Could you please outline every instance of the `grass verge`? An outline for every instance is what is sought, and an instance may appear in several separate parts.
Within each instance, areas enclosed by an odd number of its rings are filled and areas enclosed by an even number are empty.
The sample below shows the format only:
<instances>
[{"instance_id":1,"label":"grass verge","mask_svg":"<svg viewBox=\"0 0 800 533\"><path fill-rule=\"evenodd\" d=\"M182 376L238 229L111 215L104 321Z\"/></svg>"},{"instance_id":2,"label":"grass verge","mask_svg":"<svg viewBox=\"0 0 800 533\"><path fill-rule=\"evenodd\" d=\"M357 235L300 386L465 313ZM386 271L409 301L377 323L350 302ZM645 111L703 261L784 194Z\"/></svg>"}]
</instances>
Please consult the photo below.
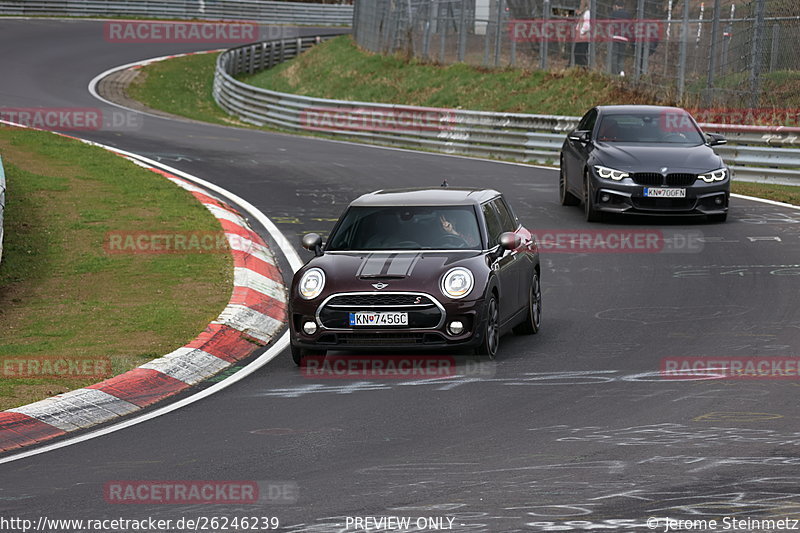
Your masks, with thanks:
<instances>
[{"instance_id":1,"label":"grass verge","mask_svg":"<svg viewBox=\"0 0 800 533\"><path fill-rule=\"evenodd\" d=\"M658 103L641 94L623 88L616 81L601 74L575 69L556 73L515 69L489 70L460 64L440 66L389 56L368 53L358 49L348 35L318 45L297 58L266 71L241 78L248 83L278 91L325 98L439 107L578 116L594 105L629 103ZM215 104L212 95L212 84L217 54L203 54L172 59L147 66L140 70L142 74L127 88L128 95L149 107L181 116L212 123L252 127L228 115ZM734 192L800 205L800 187L734 183Z\"/></svg>"},{"instance_id":2,"label":"grass verge","mask_svg":"<svg viewBox=\"0 0 800 533\"><path fill-rule=\"evenodd\" d=\"M218 221L193 197L164 178L104 150L48 133L4 127L0 129L0 147L7 178L4 253L0 272L0 410L14 407L99 381L97 377L68 371L67 376L45 375L43 356L74 361L81 359L110 366L108 375L116 375L173 350L195 337L225 306L231 294L232 265L229 253L137 254L107 254L105 246L113 232L137 232L167 234L196 231L221 232ZM40 373L26 361L39 361ZM20 363L26 371L26 377L19 378Z\"/></svg>"},{"instance_id":3,"label":"grass verge","mask_svg":"<svg viewBox=\"0 0 800 533\"><path fill-rule=\"evenodd\" d=\"M359 49L350 36L341 36L315 47L296 59L241 79L253 85L279 91L324 98L491 111L579 116L594 104L649 103L644 95L624 88L605 75L580 69L572 69L558 72L534 71L510 68L489 69L460 64L441 66L403 58L369 53Z\"/></svg>"},{"instance_id":4,"label":"grass verge","mask_svg":"<svg viewBox=\"0 0 800 533\"><path fill-rule=\"evenodd\" d=\"M199 121L238 126L244 125L218 107L213 99L212 94L215 65L219 53L208 53L179 57L151 64L139 70L140 73L126 89L127 96L143 103L149 107Z\"/></svg>"},{"instance_id":5,"label":"grass verge","mask_svg":"<svg viewBox=\"0 0 800 533\"><path fill-rule=\"evenodd\" d=\"M800 206L800 186L777 185L741 182L733 182L731 191L734 193L751 196L782 202Z\"/></svg>"}]
</instances>

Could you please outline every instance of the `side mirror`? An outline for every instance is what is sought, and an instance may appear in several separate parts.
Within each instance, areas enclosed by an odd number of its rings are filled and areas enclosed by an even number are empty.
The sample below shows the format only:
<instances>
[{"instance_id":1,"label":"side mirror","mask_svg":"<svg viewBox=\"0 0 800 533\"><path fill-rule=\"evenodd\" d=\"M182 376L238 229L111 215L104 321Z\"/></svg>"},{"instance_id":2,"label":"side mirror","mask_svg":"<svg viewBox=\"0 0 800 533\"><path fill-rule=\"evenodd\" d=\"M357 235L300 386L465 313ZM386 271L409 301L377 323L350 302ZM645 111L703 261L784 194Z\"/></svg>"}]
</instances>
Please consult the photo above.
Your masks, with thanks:
<instances>
[{"instance_id":1,"label":"side mirror","mask_svg":"<svg viewBox=\"0 0 800 533\"><path fill-rule=\"evenodd\" d=\"M500 235L499 240L499 245L502 250L513 250L519 248L521 244L521 237L517 233L513 232L505 232Z\"/></svg>"},{"instance_id":2,"label":"side mirror","mask_svg":"<svg viewBox=\"0 0 800 533\"><path fill-rule=\"evenodd\" d=\"M590 136L591 132L587 130L574 130L569 133L568 137L570 140L580 142L585 144L590 142Z\"/></svg>"},{"instance_id":3,"label":"side mirror","mask_svg":"<svg viewBox=\"0 0 800 533\"><path fill-rule=\"evenodd\" d=\"M319 234L315 233L310 233L303 236L302 241L302 246L306 249L314 252L316 257L322 255L321 247L322 249L322 238Z\"/></svg>"},{"instance_id":4,"label":"side mirror","mask_svg":"<svg viewBox=\"0 0 800 533\"><path fill-rule=\"evenodd\" d=\"M714 146L723 145L727 144L727 139L723 135L714 133L707 133L706 135L708 139L708 146Z\"/></svg>"}]
</instances>

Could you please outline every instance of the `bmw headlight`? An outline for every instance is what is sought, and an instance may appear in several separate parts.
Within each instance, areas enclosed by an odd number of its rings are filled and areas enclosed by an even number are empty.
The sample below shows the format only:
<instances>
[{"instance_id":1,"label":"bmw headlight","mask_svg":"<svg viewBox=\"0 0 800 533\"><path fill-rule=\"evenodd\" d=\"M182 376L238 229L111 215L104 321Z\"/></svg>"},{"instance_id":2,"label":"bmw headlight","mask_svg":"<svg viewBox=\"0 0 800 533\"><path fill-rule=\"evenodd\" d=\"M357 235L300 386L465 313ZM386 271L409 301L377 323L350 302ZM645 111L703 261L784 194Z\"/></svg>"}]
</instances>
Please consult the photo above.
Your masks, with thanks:
<instances>
[{"instance_id":1,"label":"bmw headlight","mask_svg":"<svg viewBox=\"0 0 800 533\"><path fill-rule=\"evenodd\" d=\"M601 178L610 179L617 181L619 181L625 178L629 177L630 173L602 166L597 165L594 167L598 174Z\"/></svg>"},{"instance_id":2,"label":"bmw headlight","mask_svg":"<svg viewBox=\"0 0 800 533\"><path fill-rule=\"evenodd\" d=\"M474 279L470 270L462 267L457 267L450 270L442 277L441 286L442 293L453 299L459 299L468 295L471 291L474 285Z\"/></svg>"},{"instance_id":3,"label":"bmw headlight","mask_svg":"<svg viewBox=\"0 0 800 533\"><path fill-rule=\"evenodd\" d=\"M719 181L723 181L727 177L728 173L728 168L722 168L703 174L701 174L697 177L708 183Z\"/></svg>"},{"instance_id":4,"label":"bmw headlight","mask_svg":"<svg viewBox=\"0 0 800 533\"><path fill-rule=\"evenodd\" d=\"M301 297L308 300L316 298L323 290L325 283L325 274L320 268L312 268L305 272L301 278L298 285L298 291Z\"/></svg>"}]
</instances>

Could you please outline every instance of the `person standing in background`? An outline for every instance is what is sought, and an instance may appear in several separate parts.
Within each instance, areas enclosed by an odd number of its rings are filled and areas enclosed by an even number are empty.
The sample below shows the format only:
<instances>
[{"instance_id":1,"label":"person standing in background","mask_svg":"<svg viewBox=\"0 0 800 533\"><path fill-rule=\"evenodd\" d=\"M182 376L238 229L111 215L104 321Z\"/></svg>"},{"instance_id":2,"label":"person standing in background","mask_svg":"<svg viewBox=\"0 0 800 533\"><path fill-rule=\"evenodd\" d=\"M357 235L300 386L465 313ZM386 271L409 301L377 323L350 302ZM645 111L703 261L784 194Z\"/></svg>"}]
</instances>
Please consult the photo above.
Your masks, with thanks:
<instances>
[{"instance_id":1,"label":"person standing in background","mask_svg":"<svg viewBox=\"0 0 800 533\"><path fill-rule=\"evenodd\" d=\"M581 0L579 11L579 18L576 26L574 55L575 59L574 66L588 66L589 48L589 43L591 36L591 23L590 0Z\"/></svg>"}]
</instances>

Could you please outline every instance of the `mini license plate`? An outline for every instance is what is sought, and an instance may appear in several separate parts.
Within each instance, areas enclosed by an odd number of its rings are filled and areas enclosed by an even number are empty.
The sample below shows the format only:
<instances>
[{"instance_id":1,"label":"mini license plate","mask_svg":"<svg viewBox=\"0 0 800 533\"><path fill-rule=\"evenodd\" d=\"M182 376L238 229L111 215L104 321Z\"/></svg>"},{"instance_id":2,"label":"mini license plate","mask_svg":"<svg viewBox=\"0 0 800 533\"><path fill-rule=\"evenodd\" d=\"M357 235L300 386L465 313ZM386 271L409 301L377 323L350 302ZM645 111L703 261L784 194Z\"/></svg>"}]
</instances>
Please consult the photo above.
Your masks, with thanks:
<instances>
[{"instance_id":1,"label":"mini license plate","mask_svg":"<svg viewBox=\"0 0 800 533\"><path fill-rule=\"evenodd\" d=\"M404 312L354 312L349 314L349 322L350 326L408 326L408 313Z\"/></svg>"},{"instance_id":2,"label":"mini license plate","mask_svg":"<svg viewBox=\"0 0 800 533\"><path fill-rule=\"evenodd\" d=\"M644 196L652 198L686 198L686 188L656 188L650 187L644 189Z\"/></svg>"}]
</instances>

